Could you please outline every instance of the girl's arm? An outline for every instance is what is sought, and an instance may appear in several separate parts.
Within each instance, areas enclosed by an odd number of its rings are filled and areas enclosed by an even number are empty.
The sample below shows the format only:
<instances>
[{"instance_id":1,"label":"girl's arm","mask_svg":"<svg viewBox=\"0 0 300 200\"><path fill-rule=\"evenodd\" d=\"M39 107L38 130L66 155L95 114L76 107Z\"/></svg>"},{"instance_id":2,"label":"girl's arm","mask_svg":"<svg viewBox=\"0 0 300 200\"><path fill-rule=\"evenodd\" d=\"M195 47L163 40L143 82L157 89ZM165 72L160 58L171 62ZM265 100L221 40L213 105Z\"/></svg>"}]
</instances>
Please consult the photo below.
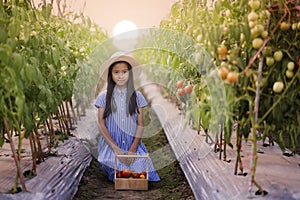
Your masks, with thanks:
<instances>
[{"instance_id":1,"label":"girl's arm","mask_svg":"<svg viewBox=\"0 0 300 200\"><path fill-rule=\"evenodd\" d=\"M141 139L144 129L144 123L143 112L142 108L139 108L139 111L137 123L137 129L135 134L135 138L129 150L128 151L129 155L131 153L134 153L135 154L139 143Z\"/></svg>"},{"instance_id":2,"label":"girl's arm","mask_svg":"<svg viewBox=\"0 0 300 200\"><path fill-rule=\"evenodd\" d=\"M104 108L100 108L102 107L98 108L98 123L99 129L103 136L106 141L116 154L124 154L124 153L117 145L112 138L107 128L105 123L105 119L103 119Z\"/></svg>"}]
</instances>

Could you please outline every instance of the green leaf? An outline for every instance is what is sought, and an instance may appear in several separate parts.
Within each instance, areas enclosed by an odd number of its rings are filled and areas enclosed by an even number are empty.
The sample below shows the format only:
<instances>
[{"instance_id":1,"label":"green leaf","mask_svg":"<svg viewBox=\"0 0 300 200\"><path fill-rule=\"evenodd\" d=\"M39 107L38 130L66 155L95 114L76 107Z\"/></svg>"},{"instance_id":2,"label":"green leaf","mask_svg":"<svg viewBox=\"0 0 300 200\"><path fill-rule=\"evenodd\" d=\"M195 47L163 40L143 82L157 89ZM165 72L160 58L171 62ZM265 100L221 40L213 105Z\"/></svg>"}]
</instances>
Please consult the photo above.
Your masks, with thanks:
<instances>
[{"instance_id":1,"label":"green leaf","mask_svg":"<svg viewBox=\"0 0 300 200\"><path fill-rule=\"evenodd\" d=\"M41 102L39 105L39 108L45 112L45 113L49 113L48 112L47 106L45 102Z\"/></svg>"},{"instance_id":2,"label":"green leaf","mask_svg":"<svg viewBox=\"0 0 300 200\"><path fill-rule=\"evenodd\" d=\"M12 67L16 70L14 71L19 71L23 65L23 60L22 56L18 53L15 53L15 51L12 55Z\"/></svg>"},{"instance_id":3,"label":"green leaf","mask_svg":"<svg viewBox=\"0 0 300 200\"><path fill-rule=\"evenodd\" d=\"M50 19L51 14L52 6L51 4L47 4L47 5L42 7L42 12L43 16L47 19L46 20Z\"/></svg>"},{"instance_id":4,"label":"green leaf","mask_svg":"<svg viewBox=\"0 0 300 200\"><path fill-rule=\"evenodd\" d=\"M10 46L9 47L6 43L5 45L1 45L0 48L0 59L1 63L3 63L5 65L9 65L9 62L11 58L11 54L12 52Z\"/></svg>"},{"instance_id":5,"label":"green leaf","mask_svg":"<svg viewBox=\"0 0 300 200\"><path fill-rule=\"evenodd\" d=\"M25 74L24 73L26 80L29 82L27 83L32 83L36 77L36 71L34 67L32 65L28 64L28 66L27 64L24 70Z\"/></svg>"},{"instance_id":6,"label":"green leaf","mask_svg":"<svg viewBox=\"0 0 300 200\"><path fill-rule=\"evenodd\" d=\"M191 115L194 123L198 132L200 132L201 128L200 119L200 109L199 105L195 105L192 109L191 111Z\"/></svg>"},{"instance_id":7,"label":"green leaf","mask_svg":"<svg viewBox=\"0 0 300 200\"><path fill-rule=\"evenodd\" d=\"M0 43L5 43L7 39L8 35L6 31L2 28L0 28Z\"/></svg>"},{"instance_id":8,"label":"green leaf","mask_svg":"<svg viewBox=\"0 0 300 200\"><path fill-rule=\"evenodd\" d=\"M20 32L20 23L18 23L13 20L9 25L8 28L8 35L10 38L14 38L18 36Z\"/></svg>"},{"instance_id":9,"label":"green leaf","mask_svg":"<svg viewBox=\"0 0 300 200\"><path fill-rule=\"evenodd\" d=\"M59 65L58 64L60 58L60 54L58 50L54 47L52 47L52 57L55 65Z\"/></svg>"},{"instance_id":10,"label":"green leaf","mask_svg":"<svg viewBox=\"0 0 300 200\"><path fill-rule=\"evenodd\" d=\"M204 105L201 107L200 114L201 120L203 128L206 130L209 128L211 115L210 109L208 105Z\"/></svg>"},{"instance_id":11,"label":"green leaf","mask_svg":"<svg viewBox=\"0 0 300 200\"><path fill-rule=\"evenodd\" d=\"M18 96L16 96L15 101L15 103L17 107L17 114L19 118L21 118L23 114L25 105L25 95L23 93L19 92Z\"/></svg>"},{"instance_id":12,"label":"green leaf","mask_svg":"<svg viewBox=\"0 0 300 200\"><path fill-rule=\"evenodd\" d=\"M11 48L9 49L15 50L16 46L17 46L17 42L16 38L8 38L7 41L7 45Z\"/></svg>"}]
</instances>

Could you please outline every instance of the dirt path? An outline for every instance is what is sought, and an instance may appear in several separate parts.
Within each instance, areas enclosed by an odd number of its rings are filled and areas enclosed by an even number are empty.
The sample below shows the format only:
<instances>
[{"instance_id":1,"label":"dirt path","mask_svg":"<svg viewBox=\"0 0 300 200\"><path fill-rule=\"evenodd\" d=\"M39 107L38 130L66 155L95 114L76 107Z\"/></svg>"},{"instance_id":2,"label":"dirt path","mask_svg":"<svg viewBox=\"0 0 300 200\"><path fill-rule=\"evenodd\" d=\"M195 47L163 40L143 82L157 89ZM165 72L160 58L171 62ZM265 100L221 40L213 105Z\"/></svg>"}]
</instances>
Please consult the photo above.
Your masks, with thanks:
<instances>
[{"instance_id":1,"label":"dirt path","mask_svg":"<svg viewBox=\"0 0 300 200\"><path fill-rule=\"evenodd\" d=\"M87 200L94 199L92 200L115 199L139 199L143 200L148 199L172 199L176 200L180 199L189 200L194 200L195 198L191 189L185 177L183 172L180 167L178 162L176 160L165 167L157 170L157 171L162 181L154 183L149 182L148 191L118 191L114 190L114 184L107 179L103 173L100 168L97 160L93 158L92 162L85 172L81 180L77 193L72 200ZM146 146L149 153L161 148L167 146L168 141L163 130L162 129L153 136L149 138L144 138L143 141ZM151 119L151 123L153 123L160 127L158 119L152 113ZM165 149L166 153L170 156L170 151L173 155L172 149Z\"/></svg>"},{"instance_id":2,"label":"dirt path","mask_svg":"<svg viewBox=\"0 0 300 200\"><path fill-rule=\"evenodd\" d=\"M149 183L149 191L118 191L114 190L114 186L112 182L108 181L100 169L97 160L92 160L90 167L86 171L81 181L79 186L78 191L73 200L83 200L92 199L96 200L113 199L139 199L143 200L148 199L188 199L192 200L195 199L189 186L184 177L182 172L177 164L172 164L172 166L168 166L167 169L161 169L170 173L168 177L160 177L163 179L157 183Z\"/></svg>"}]
</instances>

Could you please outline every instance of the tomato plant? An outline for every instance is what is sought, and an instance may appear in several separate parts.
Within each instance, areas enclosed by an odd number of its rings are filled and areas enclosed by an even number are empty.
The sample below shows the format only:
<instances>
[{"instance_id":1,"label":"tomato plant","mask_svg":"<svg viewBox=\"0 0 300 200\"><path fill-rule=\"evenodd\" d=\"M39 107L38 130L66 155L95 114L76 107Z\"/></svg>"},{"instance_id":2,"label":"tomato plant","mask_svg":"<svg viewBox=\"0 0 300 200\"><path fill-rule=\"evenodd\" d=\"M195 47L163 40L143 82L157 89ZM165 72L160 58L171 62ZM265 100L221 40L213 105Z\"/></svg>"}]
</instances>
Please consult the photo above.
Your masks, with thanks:
<instances>
[{"instance_id":1,"label":"tomato plant","mask_svg":"<svg viewBox=\"0 0 300 200\"><path fill-rule=\"evenodd\" d=\"M42 161L42 151L39 136L40 125L44 125L50 136L50 142L49 147L55 147L60 137L61 141L70 135L71 124L67 121L65 116L70 112L68 102L71 102L74 95L74 84L80 69L88 73L94 73L94 68L88 67L89 55L98 43L106 38L106 35L89 20L83 16L76 16L71 20L54 16L51 13L51 4L42 4L41 9L33 8L29 1L0 1L0 75L1 79L0 88L0 125L1 135L6 134L9 140L12 151L17 168L17 173L20 179L23 191L26 191L23 173L20 165L21 157L22 142L24 138L29 140L32 147L32 169L33 175L36 175L36 161ZM13 132L16 132L18 136L18 145L16 149L12 139ZM80 75L81 80L87 87L92 84L86 84L91 79ZM76 87L76 92L82 95L86 88L81 88ZM59 127L55 128L52 122L55 117L58 121ZM18 183L17 178L12 191L16 191ZM79 18L81 23L73 23ZM55 135L54 131L60 132L60 135ZM0 139L1 147L3 144L2 139Z\"/></svg>"},{"instance_id":2,"label":"tomato plant","mask_svg":"<svg viewBox=\"0 0 300 200\"><path fill-rule=\"evenodd\" d=\"M152 42L159 46L172 52L171 54L164 53L146 54L149 60L165 63L165 67L168 71L169 82L173 84L180 80L194 85L193 96L184 96L179 90L178 99L186 113L186 117L192 120L198 132L203 128L207 134L207 124L223 123L225 144L231 144L231 136L234 124L238 126L237 137L251 138L254 146L253 150L251 184L257 186L260 193L263 193L263 189L254 178L257 160L256 149L256 143L257 139L275 138L284 152L285 147L289 147L295 154L300 148L299 124L300 114L298 110L300 105L299 96L299 58L300 52L299 1L270 0L262 1L255 0L247 1L214 1L212 5L193 0L181 0L172 5L170 16L161 21L160 28L176 31L184 34L183 38L190 37L195 41L194 48L184 46L185 43L178 45L182 41L176 37L177 41L168 35L154 33L154 38L160 39ZM199 55L198 46L206 50L210 55L213 61L213 69L205 66L210 63ZM197 62L193 65L188 60L186 54L195 55ZM242 173L243 169L239 152L240 148L237 148L237 158ZM170 87L169 95L176 94L178 88ZM222 102L223 107L218 107L215 98ZM168 39L170 46L164 43L164 37ZM218 131L212 128L211 132L216 135ZM210 86L209 81L214 82L214 87ZM237 140L236 147L240 146ZM218 108L219 112L213 113ZM219 79L214 78L214 74ZM180 48L185 50L183 53Z\"/></svg>"}]
</instances>

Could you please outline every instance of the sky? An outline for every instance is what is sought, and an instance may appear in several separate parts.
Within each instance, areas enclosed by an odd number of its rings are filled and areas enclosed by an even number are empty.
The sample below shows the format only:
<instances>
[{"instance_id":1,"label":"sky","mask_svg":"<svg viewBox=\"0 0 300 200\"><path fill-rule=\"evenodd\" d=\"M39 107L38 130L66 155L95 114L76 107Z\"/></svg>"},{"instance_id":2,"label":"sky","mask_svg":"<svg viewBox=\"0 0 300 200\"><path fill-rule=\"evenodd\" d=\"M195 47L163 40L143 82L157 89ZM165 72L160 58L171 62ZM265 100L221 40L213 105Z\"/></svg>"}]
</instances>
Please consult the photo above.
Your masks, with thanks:
<instances>
[{"instance_id":1,"label":"sky","mask_svg":"<svg viewBox=\"0 0 300 200\"><path fill-rule=\"evenodd\" d=\"M91 18L91 20L106 30L110 36L112 36L113 28L119 21L123 20L127 20L131 21L136 24L137 28L147 28L158 27L161 20L168 16L172 5L177 0L67 0L67 3L70 3L69 8L79 12L83 12L83 13Z\"/></svg>"}]
</instances>

